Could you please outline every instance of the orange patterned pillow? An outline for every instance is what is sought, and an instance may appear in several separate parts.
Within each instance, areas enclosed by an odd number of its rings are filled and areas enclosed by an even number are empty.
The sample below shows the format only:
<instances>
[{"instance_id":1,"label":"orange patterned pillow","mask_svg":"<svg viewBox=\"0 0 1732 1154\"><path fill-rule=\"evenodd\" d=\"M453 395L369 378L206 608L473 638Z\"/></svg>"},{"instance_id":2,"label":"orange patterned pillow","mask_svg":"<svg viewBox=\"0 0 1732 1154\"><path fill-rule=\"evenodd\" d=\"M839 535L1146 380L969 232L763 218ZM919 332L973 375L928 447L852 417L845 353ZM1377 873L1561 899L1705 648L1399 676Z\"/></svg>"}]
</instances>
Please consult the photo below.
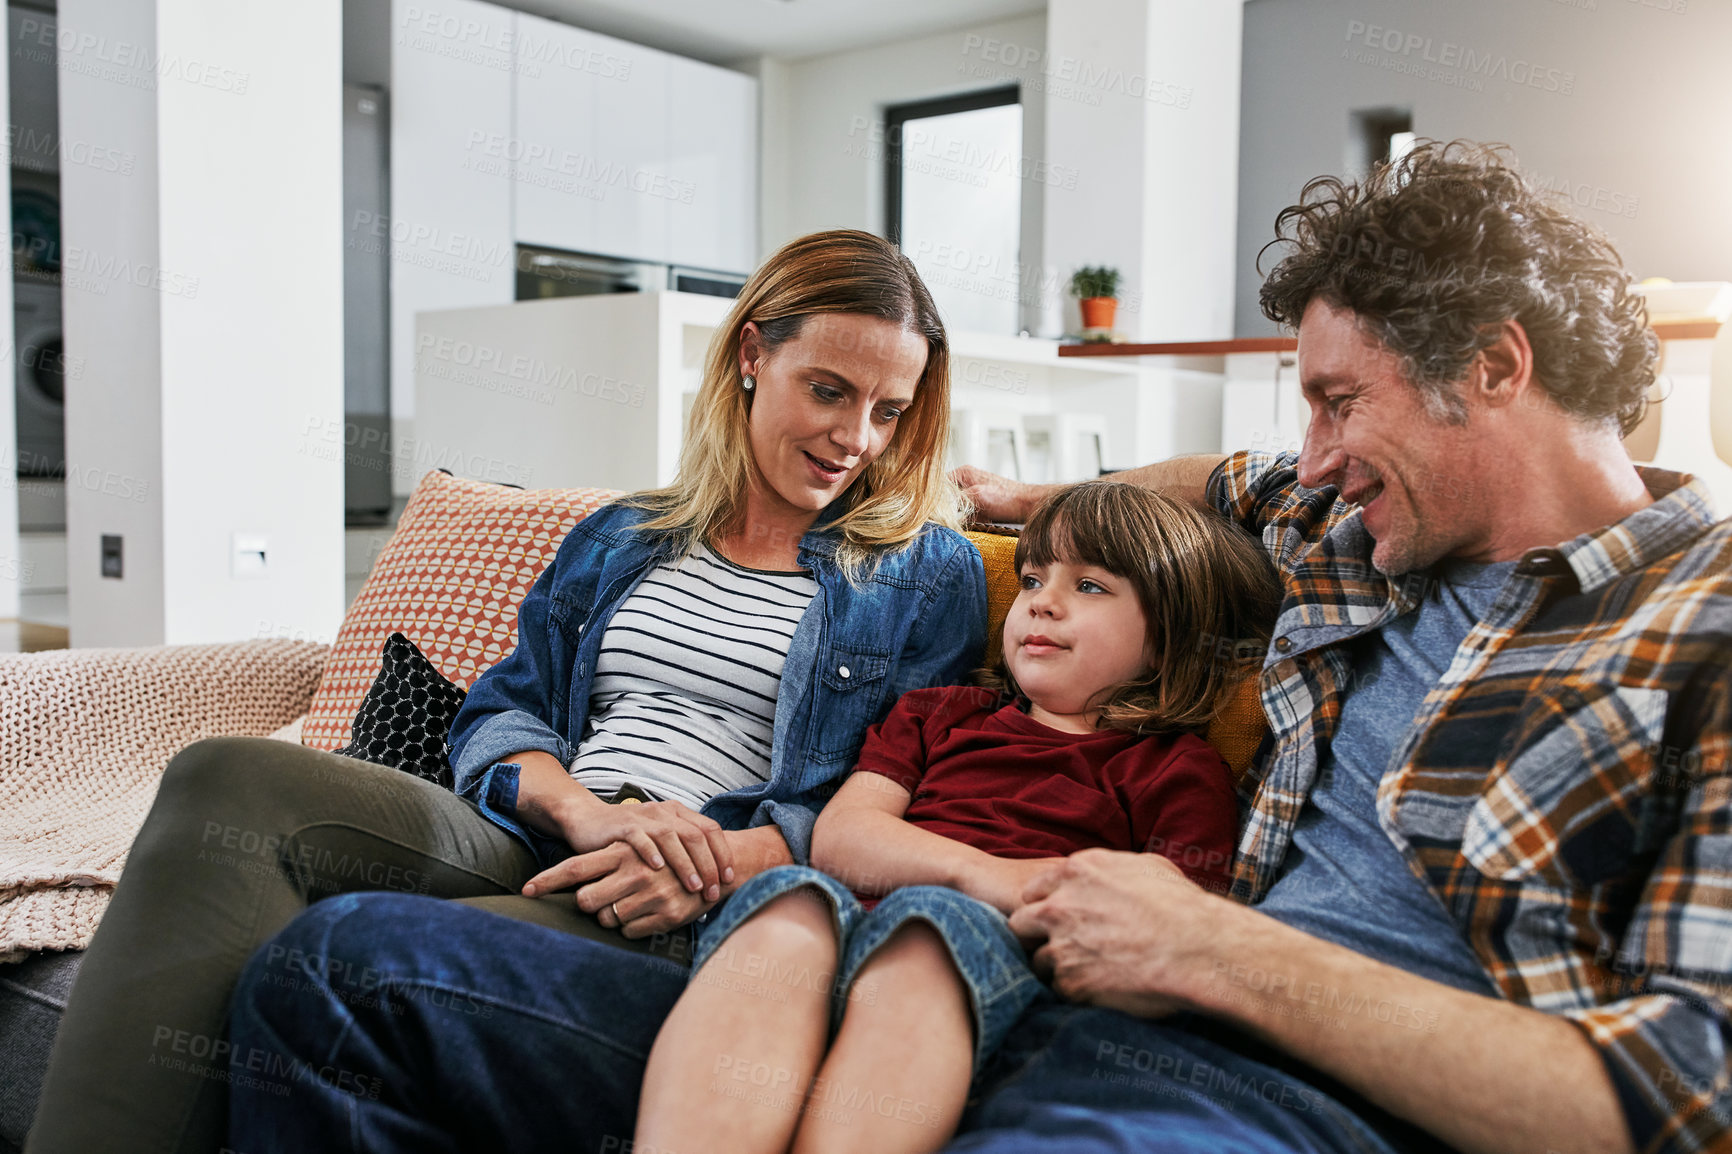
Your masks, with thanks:
<instances>
[{"instance_id":1,"label":"orange patterned pillow","mask_svg":"<svg viewBox=\"0 0 1732 1154\"><path fill-rule=\"evenodd\" d=\"M302 744L331 751L348 744L354 715L380 672L380 654L386 637L395 630L403 632L446 677L467 692L479 675L511 653L517 641L517 606L577 521L622 493L598 488L526 489L460 478L438 469L424 475L402 513L397 526L351 605L329 654L303 730Z\"/></svg>"}]
</instances>

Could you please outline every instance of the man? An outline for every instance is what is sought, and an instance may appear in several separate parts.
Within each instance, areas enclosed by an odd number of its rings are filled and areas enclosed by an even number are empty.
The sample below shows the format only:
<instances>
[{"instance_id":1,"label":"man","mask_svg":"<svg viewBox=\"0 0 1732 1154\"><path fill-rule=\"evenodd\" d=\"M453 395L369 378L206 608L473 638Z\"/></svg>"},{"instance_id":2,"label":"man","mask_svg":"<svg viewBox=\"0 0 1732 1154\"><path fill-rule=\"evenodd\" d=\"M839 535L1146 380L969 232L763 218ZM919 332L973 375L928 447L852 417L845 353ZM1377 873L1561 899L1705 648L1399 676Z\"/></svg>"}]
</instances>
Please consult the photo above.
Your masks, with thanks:
<instances>
[{"instance_id":1,"label":"man","mask_svg":"<svg viewBox=\"0 0 1732 1154\"><path fill-rule=\"evenodd\" d=\"M1732 520L1716 523L1704 488L1683 475L1632 466L1620 438L1639 421L1658 346L1610 243L1533 192L1493 151L1429 144L1362 184L1315 180L1276 223L1290 249L1261 290L1265 314L1298 331L1300 385L1312 415L1301 453L1182 458L1118 475L1222 512L1262 537L1284 577L1288 593L1260 677L1272 734L1242 786L1246 807L1230 902L1203 892L1157 856L1085 852L1031 886L1011 926L1040 947L1034 961L1071 1005L1039 1007L1018 1026L956 1149L1409 1149L1437 1139L1463 1151L1676 1151L1732 1148L1728 983L1732 978ZM959 476L988 518L1020 521L1044 491L968 469Z\"/></svg>"}]
</instances>

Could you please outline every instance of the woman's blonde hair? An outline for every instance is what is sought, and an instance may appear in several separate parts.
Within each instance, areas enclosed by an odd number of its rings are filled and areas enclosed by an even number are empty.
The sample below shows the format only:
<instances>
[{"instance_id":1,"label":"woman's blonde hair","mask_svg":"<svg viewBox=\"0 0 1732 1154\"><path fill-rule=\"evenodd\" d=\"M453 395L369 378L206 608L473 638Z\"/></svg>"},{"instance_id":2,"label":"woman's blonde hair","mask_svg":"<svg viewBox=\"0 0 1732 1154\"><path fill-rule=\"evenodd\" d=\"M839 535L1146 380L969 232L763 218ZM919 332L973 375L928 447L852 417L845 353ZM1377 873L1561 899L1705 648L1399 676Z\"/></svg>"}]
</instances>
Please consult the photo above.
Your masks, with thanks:
<instances>
[{"instance_id":1,"label":"woman's blonde hair","mask_svg":"<svg viewBox=\"0 0 1732 1154\"><path fill-rule=\"evenodd\" d=\"M1254 674L1266 650L1282 596L1282 585L1264 549L1251 535L1220 516L1136 485L1102 480L1087 482L1058 491L1037 508L1018 539L1015 560L1019 575L1024 565L1046 566L1055 562L1096 566L1131 583L1143 611L1153 662L1149 674L1106 689L1099 704L1099 727L1147 734L1202 731L1228 701L1244 676ZM996 665L977 674L977 682L1011 696L1024 697L1002 655Z\"/></svg>"},{"instance_id":2,"label":"woman's blonde hair","mask_svg":"<svg viewBox=\"0 0 1732 1154\"><path fill-rule=\"evenodd\" d=\"M639 529L676 536L685 550L734 526L743 511L743 494L754 463L748 434L749 394L742 386L740 351L743 325L756 322L766 354L797 336L806 317L824 313L858 314L885 319L926 340L928 351L923 373L888 445L837 500L843 512L828 523L842 534L836 557L844 571L854 577L878 551L908 543L929 520L957 529L964 513L962 494L946 475L945 458L949 426L949 355L946 335L935 305L912 262L886 240L860 230L832 230L803 236L783 246L757 270L709 344L702 381L691 412L676 478L670 486L634 494L626 501L653 514Z\"/></svg>"}]
</instances>

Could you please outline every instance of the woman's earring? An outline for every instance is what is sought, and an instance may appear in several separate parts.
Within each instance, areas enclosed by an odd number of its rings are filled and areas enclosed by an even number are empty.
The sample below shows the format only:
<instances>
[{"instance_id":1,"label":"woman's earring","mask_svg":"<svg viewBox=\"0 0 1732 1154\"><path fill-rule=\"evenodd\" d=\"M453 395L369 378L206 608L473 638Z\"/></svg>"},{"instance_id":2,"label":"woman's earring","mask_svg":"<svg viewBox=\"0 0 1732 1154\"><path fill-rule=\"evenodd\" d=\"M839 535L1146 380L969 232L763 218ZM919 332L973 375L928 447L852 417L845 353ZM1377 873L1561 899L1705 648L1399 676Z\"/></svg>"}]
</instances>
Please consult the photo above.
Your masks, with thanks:
<instances>
[{"instance_id":1,"label":"woman's earring","mask_svg":"<svg viewBox=\"0 0 1732 1154\"><path fill-rule=\"evenodd\" d=\"M751 391L755 388L756 382L755 377L751 375L744 375L742 379L742 386L745 391Z\"/></svg>"}]
</instances>

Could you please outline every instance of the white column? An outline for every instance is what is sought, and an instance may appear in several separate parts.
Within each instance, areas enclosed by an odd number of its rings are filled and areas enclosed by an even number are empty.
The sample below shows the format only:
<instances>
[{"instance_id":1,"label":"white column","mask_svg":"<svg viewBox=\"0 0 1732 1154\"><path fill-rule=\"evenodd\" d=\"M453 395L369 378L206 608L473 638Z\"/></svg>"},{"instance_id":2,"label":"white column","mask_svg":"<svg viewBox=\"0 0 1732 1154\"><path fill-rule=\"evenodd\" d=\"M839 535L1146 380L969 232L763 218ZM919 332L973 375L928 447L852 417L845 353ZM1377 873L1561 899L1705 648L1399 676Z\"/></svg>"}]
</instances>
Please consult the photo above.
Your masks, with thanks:
<instances>
[{"instance_id":1,"label":"white column","mask_svg":"<svg viewBox=\"0 0 1732 1154\"><path fill-rule=\"evenodd\" d=\"M69 598L73 646L201 642L274 634L331 637L343 612L341 9L339 0L308 0L290 10L218 0L64 0L60 7L61 135L118 148L137 157L127 173L70 166L62 175L64 324L68 355L84 358L83 384L67 402ZM105 533L124 537L123 578L102 577L99 546ZM262 573L237 562L236 540L261 539L266 552Z\"/></svg>"},{"instance_id":2,"label":"white column","mask_svg":"<svg viewBox=\"0 0 1732 1154\"><path fill-rule=\"evenodd\" d=\"M790 223L794 211L791 203L792 167L800 161L793 142L791 102L794 96L792 73L788 62L777 57L761 56L756 58L750 71L759 81L759 111L758 242L757 264L796 235Z\"/></svg>"},{"instance_id":3,"label":"white column","mask_svg":"<svg viewBox=\"0 0 1732 1154\"><path fill-rule=\"evenodd\" d=\"M1147 340L1226 340L1233 336L1243 9L1242 0L1152 0L1146 46L1147 89L1144 101L1144 200L1138 332Z\"/></svg>"},{"instance_id":4,"label":"white column","mask_svg":"<svg viewBox=\"0 0 1732 1154\"><path fill-rule=\"evenodd\" d=\"M1046 72L1046 155L1056 170L1076 172L1076 181L1045 188L1044 264L1065 284L1071 271L1082 265L1110 265L1122 270L1118 329L1135 340L1223 339L1231 335L1237 189L1242 0L1051 0L1048 7ZM1041 331L1078 330L1075 302L1061 296L1063 315L1050 304Z\"/></svg>"},{"instance_id":5,"label":"white column","mask_svg":"<svg viewBox=\"0 0 1732 1154\"><path fill-rule=\"evenodd\" d=\"M1038 331L1050 335L1080 330L1077 306L1065 293L1072 270L1083 265L1113 265L1122 271L1121 294L1142 283L1144 194L1144 103L1126 94L1125 81L1144 72L1150 0L1049 0L1045 71L1051 82L1046 104L1046 157L1056 171L1076 172L1075 185L1045 190L1044 261L1059 289L1042 298L1047 310ZM1118 319L1118 328L1135 335L1138 318L1127 313Z\"/></svg>"}]
</instances>

